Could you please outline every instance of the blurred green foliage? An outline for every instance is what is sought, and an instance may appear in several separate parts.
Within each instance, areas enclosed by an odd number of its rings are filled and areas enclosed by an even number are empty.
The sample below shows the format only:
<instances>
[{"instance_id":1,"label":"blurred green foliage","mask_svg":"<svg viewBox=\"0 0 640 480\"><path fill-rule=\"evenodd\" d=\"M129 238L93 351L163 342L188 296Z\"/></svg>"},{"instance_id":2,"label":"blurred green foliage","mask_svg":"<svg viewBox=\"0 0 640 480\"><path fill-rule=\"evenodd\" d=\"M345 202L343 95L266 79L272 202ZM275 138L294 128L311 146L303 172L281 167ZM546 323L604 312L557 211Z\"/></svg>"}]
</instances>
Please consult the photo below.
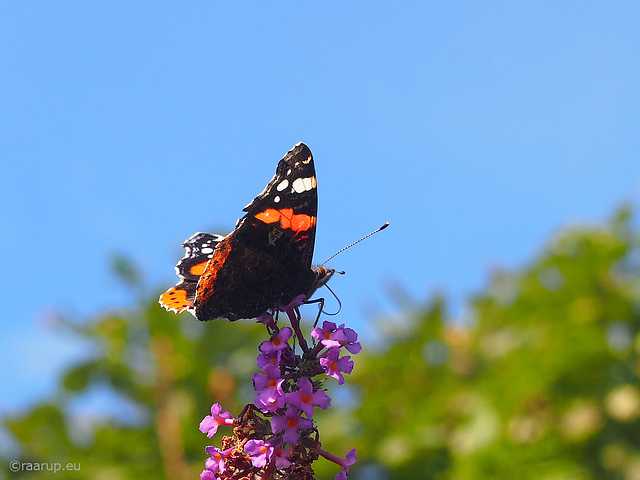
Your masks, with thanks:
<instances>
[{"instance_id":1,"label":"blurred green foliage","mask_svg":"<svg viewBox=\"0 0 640 480\"><path fill-rule=\"evenodd\" d=\"M557 235L530 265L518 271L495 271L485 290L470 300L466 324L448 317L444 298L434 298L425 306L409 308L396 318L379 321L381 348L366 347L355 357L356 367L348 381L350 396L342 406L337 395L331 408L318 417L324 447L341 456L355 445L360 460L351 471L354 479L640 479L640 258L637 232L632 226L630 209L621 207L609 224L568 229ZM114 265L125 282L140 291L140 307L124 312L108 312L80 323L62 319L61 326L93 345L94 355L62 373L55 397L2 420L18 449L20 462L80 462L80 471L57 472L55 478L127 479L146 478L183 480L198 478L205 458L204 445L217 443L198 432L198 424L215 401L234 414L253 398L251 377L255 371L256 347L265 335L261 327L250 322L200 324L188 316L178 317L158 307L156 294L144 294L139 272L120 256ZM134 419L108 417L86 420L73 413L73 401L99 385L137 407ZM2 459L5 478L52 478L51 472L8 472L8 459ZM318 461L318 476L331 479L338 471Z\"/></svg>"}]
</instances>

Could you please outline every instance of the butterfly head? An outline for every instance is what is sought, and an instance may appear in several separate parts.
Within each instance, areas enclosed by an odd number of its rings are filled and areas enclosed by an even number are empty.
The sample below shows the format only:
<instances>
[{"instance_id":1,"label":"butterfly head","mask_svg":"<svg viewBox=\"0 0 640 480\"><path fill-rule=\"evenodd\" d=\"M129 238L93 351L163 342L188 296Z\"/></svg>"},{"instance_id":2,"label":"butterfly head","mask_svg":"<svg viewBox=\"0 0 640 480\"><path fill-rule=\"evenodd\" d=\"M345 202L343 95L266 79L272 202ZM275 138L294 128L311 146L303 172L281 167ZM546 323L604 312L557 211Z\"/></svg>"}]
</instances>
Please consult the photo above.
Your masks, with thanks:
<instances>
[{"instance_id":1,"label":"butterfly head","mask_svg":"<svg viewBox=\"0 0 640 480\"><path fill-rule=\"evenodd\" d=\"M311 269L315 273L316 277L315 281L312 286L311 290L308 292L307 297L308 298L318 289L326 284L332 276L336 273L344 274L344 272L338 271L337 273L335 269L330 269L321 265L319 266L312 266Z\"/></svg>"}]
</instances>

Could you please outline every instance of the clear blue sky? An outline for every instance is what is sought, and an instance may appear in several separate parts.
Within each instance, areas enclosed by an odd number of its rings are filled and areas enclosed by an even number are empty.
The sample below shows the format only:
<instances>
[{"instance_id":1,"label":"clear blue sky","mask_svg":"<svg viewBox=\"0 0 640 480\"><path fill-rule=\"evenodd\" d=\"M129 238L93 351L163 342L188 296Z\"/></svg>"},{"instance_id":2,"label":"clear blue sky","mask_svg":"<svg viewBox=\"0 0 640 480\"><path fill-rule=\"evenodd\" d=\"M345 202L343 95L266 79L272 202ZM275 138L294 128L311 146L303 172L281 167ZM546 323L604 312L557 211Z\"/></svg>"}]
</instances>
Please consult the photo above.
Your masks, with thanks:
<instances>
[{"instance_id":1,"label":"clear blue sky","mask_svg":"<svg viewBox=\"0 0 640 480\"><path fill-rule=\"evenodd\" d=\"M640 2L625 2L368 2L200 2L64 2L5 1L0 4L0 246L4 272L0 284L4 305L0 359L0 409L12 409L48 394L62 365L83 352L68 338L60 338L46 329L46 320L54 310L82 318L105 309L131 306L134 297L109 274L108 258L119 251L139 263L150 288L167 287L175 282L173 267L182 252L178 245L195 231L227 231L273 175L277 161L299 140L307 143L315 154L320 199L316 257L317 262L389 219L391 228L333 260L331 266L348 272L330 283L344 304L339 320L363 331L370 316L396 313L388 287L398 283L418 302L439 291L450 295L453 315L459 315L466 296L482 288L494 266L518 267L530 260L557 229L571 222L603 221L622 200L638 200L640 159ZM196 321L187 315L175 321Z\"/></svg>"}]
</instances>

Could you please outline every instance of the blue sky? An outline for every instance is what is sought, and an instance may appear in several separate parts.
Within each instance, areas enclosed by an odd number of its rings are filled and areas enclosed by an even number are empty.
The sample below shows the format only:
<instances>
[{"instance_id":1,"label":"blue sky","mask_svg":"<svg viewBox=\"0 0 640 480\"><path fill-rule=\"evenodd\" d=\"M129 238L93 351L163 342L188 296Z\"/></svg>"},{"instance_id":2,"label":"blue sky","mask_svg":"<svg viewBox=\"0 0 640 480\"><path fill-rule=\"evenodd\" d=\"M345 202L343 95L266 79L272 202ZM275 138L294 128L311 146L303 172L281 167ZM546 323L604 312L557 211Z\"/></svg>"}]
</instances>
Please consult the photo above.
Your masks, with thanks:
<instances>
[{"instance_id":1,"label":"blue sky","mask_svg":"<svg viewBox=\"0 0 640 480\"><path fill-rule=\"evenodd\" d=\"M5 306L0 355L0 410L14 409L50 393L62 366L85 351L45 327L53 311L82 318L107 308L128 307L135 298L109 273L109 257L118 251L138 262L150 290L175 283L174 264L181 255L180 243L196 231L226 232L273 175L278 159L300 140L314 151L320 196L316 262L389 220L392 227L334 259L329 266L348 272L330 283L344 305L339 319L366 334L373 317L397 313L388 291L398 284L418 302L439 291L451 297L453 316L463 311L464 298L485 286L492 267L519 267L531 260L555 231L570 223L604 221L622 200L637 201L640 184L640 5L636 2L161 2L19 2L0 3L0 223L0 246L4 269L0 285ZM187 315L175 321L196 321Z\"/></svg>"}]
</instances>

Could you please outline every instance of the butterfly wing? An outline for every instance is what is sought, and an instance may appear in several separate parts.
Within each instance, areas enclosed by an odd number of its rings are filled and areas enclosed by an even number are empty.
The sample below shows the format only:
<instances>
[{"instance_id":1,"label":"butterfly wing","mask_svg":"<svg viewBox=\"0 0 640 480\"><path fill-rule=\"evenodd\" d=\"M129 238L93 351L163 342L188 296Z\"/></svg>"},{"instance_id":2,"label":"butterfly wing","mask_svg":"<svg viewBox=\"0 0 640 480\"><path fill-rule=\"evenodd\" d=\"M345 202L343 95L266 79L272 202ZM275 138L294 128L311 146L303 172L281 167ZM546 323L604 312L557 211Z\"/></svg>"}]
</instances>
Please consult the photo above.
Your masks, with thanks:
<instances>
[{"instance_id":1,"label":"butterfly wing","mask_svg":"<svg viewBox=\"0 0 640 480\"><path fill-rule=\"evenodd\" d=\"M193 308L196 295L197 287L198 282L205 271L208 261L213 257L216 246L225 238L221 235L198 232L185 241L182 245L186 250L185 255L178 263L175 268L176 272L180 279L179 283L165 292L160 296L159 303L169 311L180 313L185 310L195 314Z\"/></svg>"},{"instance_id":2,"label":"butterfly wing","mask_svg":"<svg viewBox=\"0 0 640 480\"><path fill-rule=\"evenodd\" d=\"M317 183L312 153L304 143L297 143L278 164L274 176L265 188L244 210L247 214L238 221L238 231L244 227L248 229L255 228L256 220L270 227L268 230L271 236L282 234L292 238L295 245L295 259L298 267L311 268L315 238L318 200L317 193ZM266 238L267 242L262 247L272 253L272 238Z\"/></svg>"},{"instance_id":3,"label":"butterfly wing","mask_svg":"<svg viewBox=\"0 0 640 480\"><path fill-rule=\"evenodd\" d=\"M274 176L265 188L244 210L246 214L238 222L235 230L218 245L212 258L198 284L195 302L196 317L205 320L222 317L232 320L255 317L278 304L288 304L297 294L306 294L315 283L316 275L311 269L316 227L317 205L316 175L311 152L306 145L299 143L279 162Z\"/></svg>"}]
</instances>

